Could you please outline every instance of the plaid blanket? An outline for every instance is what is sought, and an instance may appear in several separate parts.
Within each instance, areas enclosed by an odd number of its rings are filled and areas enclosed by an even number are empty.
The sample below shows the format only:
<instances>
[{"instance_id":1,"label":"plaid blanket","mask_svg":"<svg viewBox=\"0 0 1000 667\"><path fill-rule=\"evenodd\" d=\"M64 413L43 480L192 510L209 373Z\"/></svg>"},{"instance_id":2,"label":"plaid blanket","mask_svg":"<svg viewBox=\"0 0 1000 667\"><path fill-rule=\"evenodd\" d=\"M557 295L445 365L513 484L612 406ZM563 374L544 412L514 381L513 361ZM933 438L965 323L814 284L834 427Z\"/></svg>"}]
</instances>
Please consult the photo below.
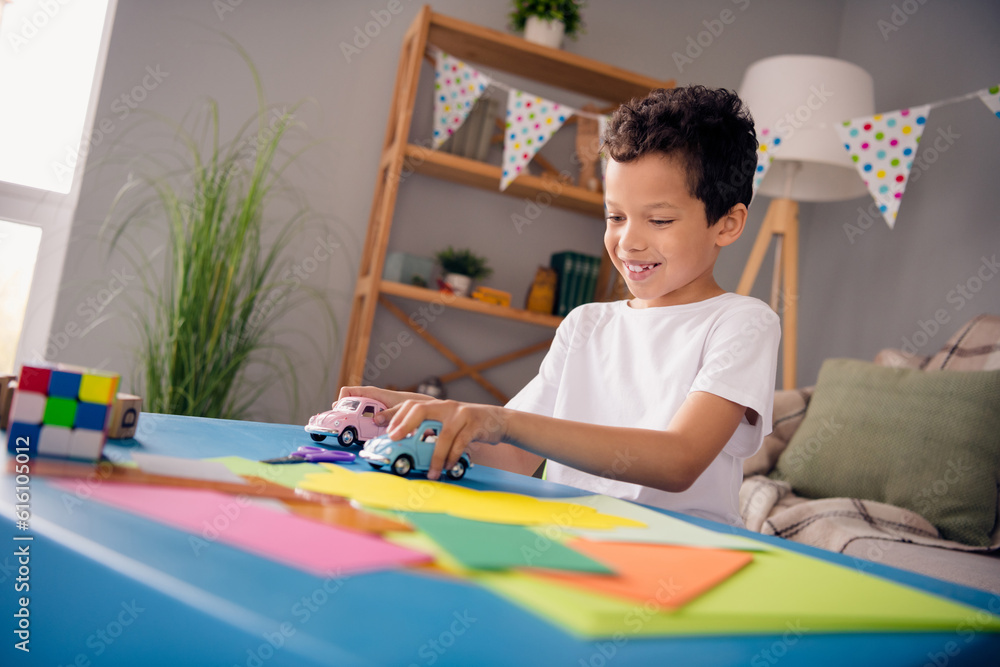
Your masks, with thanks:
<instances>
[{"instance_id":1,"label":"plaid blanket","mask_svg":"<svg viewBox=\"0 0 1000 667\"><path fill-rule=\"evenodd\" d=\"M812 387L776 392L773 416L773 430L758 453L744 462L744 480L740 493L740 511L748 529L793 540L842 553L854 540L867 538L919 544L964 551L1000 551L1000 523L994 530L989 547L975 547L943 539L935 527L918 514L902 508L874 501L846 498L807 499L795 495L787 483L773 480L765 476L772 469L804 417L812 394ZM930 357L919 357L896 350L882 350L874 361L880 365L938 370L983 370L1000 369L1000 316L982 315L973 319L951 338L939 352ZM1000 516L1000 494L998 494L998 516ZM1000 489L1000 471L996 473Z\"/></svg>"}]
</instances>

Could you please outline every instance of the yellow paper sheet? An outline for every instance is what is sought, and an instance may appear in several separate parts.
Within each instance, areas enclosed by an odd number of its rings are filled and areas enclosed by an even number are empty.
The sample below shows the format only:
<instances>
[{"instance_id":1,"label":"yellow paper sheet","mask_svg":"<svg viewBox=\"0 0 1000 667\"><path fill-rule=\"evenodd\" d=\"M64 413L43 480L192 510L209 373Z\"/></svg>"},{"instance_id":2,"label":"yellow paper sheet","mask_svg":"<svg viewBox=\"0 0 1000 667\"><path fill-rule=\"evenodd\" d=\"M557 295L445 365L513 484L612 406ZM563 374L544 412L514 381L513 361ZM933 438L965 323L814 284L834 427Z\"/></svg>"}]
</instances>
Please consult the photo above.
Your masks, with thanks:
<instances>
[{"instance_id":1,"label":"yellow paper sheet","mask_svg":"<svg viewBox=\"0 0 1000 667\"><path fill-rule=\"evenodd\" d=\"M644 527L641 521L604 514L593 508L569 502L540 499L515 493L475 491L446 482L409 479L387 473L375 472L356 473L335 465L323 464L328 472L308 475L298 487L311 491L347 497L369 507L402 511L443 513L474 520L522 525L556 525L567 527L606 530L618 527Z\"/></svg>"}]
</instances>

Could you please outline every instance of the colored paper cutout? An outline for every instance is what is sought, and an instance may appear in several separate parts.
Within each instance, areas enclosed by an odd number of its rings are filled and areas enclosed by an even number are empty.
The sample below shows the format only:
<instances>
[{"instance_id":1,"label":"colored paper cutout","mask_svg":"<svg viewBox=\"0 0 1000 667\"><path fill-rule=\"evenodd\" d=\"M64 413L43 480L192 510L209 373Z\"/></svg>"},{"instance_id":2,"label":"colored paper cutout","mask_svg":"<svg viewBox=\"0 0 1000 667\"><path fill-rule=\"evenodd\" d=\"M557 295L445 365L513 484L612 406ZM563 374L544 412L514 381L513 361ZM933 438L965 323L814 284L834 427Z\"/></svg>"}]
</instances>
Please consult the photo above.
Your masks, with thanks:
<instances>
[{"instance_id":1,"label":"colored paper cutout","mask_svg":"<svg viewBox=\"0 0 1000 667\"><path fill-rule=\"evenodd\" d=\"M437 149L456 131L467 118L476 102L490 84L489 78L460 60L442 52L438 52L436 57L435 74L433 148Z\"/></svg>"},{"instance_id":2,"label":"colored paper cutout","mask_svg":"<svg viewBox=\"0 0 1000 667\"><path fill-rule=\"evenodd\" d=\"M174 457L160 455L141 452L133 452L132 459L144 473L208 481L244 484L247 481L232 471L222 462Z\"/></svg>"},{"instance_id":3,"label":"colored paper cutout","mask_svg":"<svg viewBox=\"0 0 1000 667\"><path fill-rule=\"evenodd\" d=\"M780 634L789 630L790 623L811 633L853 631L954 631L964 627L991 632L1000 632L1000 618L983 611L871 575L785 550L775 550L754 555L754 560L730 578L677 610L666 612L647 609L646 605L577 589L531 574L513 571L471 574L474 581L569 631L584 638L724 634Z\"/></svg>"},{"instance_id":4,"label":"colored paper cutout","mask_svg":"<svg viewBox=\"0 0 1000 667\"><path fill-rule=\"evenodd\" d=\"M854 164L876 202L889 227L893 229L919 140L926 126L930 104L888 113L848 120L835 128Z\"/></svg>"},{"instance_id":5,"label":"colored paper cutout","mask_svg":"<svg viewBox=\"0 0 1000 667\"><path fill-rule=\"evenodd\" d=\"M978 92L978 96L992 113L998 118L1000 118L1000 85L996 85Z\"/></svg>"},{"instance_id":6,"label":"colored paper cutout","mask_svg":"<svg viewBox=\"0 0 1000 667\"><path fill-rule=\"evenodd\" d=\"M218 541L250 552L262 557L324 577L336 572L355 573L407 566L428 561L427 555L377 538L261 507L228 495L211 491L124 484L107 484L92 486L91 499L193 533L192 539ZM70 482L52 480L53 485L68 491L74 488Z\"/></svg>"},{"instance_id":7,"label":"colored paper cutout","mask_svg":"<svg viewBox=\"0 0 1000 667\"><path fill-rule=\"evenodd\" d=\"M459 518L445 514L419 513L406 513L406 519L418 529L428 535L464 567L482 570L500 570L521 567L531 567L592 573L610 574L612 570L599 561L549 538L521 526L483 522Z\"/></svg>"},{"instance_id":8,"label":"colored paper cutout","mask_svg":"<svg viewBox=\"0 0 1000 667\"><path fill-rule=\"evenodd\" d=\"M509 90L505 123L502 165L503 171L499 190L504 191L508 186L524 169L541 148L575 111L552 101L514 89Z\"/></svg>"},{"instance_id":9,"label":"colored paper cutout","mask_svg":"<svg viewBox=\"0 0 1000 667\"><path fill-rule=\"evenodd\" d=\"M622 526L609 531L596 531L570 528L568 532L595 541L657 543L710 548L755 551L772 550L769 545L757 540L710 530L625 500L602 495L590 495L572 498L573 503L590 507L602 513L632 520L645 525L641 528Z\"/></svg>"},{"instance_id":10,"label":"colored paper cutout","mask_svg":"<svg viewBox=\"0 0 1000 667\"><path fill-rule=\"evenodd\" d=\"M568 502L541 499L514 493L478 491L462 487L452 483L403 478L390 473L376 472L355 473L345 468L330 464L322 464L327 471L323 474L311 474L298 486L306 490L348 497L368 507L401 511L441 513L473 520L522 525L559 525L565 527L596 529L609 529L619 526L641 527L643 523L630 519L603 514L593 508Z\"/></svg>"},{"instance_id":11,"label":"colored paper cutout","mask_svg":"<svg viewBox=\"0 0 1000 667\"><path fill-rule=\"evenodd\" d=\"M684 547L670 545L599 542L577 539L566 543L572 548L612 567L616 573L612 576L602 576L565 572L536 572L538 577L584 590L632 599L641 603L649 601L662 608L677 608L724 581L753 560L752 554L738 551Z\"/></svg>"}]
</instances>

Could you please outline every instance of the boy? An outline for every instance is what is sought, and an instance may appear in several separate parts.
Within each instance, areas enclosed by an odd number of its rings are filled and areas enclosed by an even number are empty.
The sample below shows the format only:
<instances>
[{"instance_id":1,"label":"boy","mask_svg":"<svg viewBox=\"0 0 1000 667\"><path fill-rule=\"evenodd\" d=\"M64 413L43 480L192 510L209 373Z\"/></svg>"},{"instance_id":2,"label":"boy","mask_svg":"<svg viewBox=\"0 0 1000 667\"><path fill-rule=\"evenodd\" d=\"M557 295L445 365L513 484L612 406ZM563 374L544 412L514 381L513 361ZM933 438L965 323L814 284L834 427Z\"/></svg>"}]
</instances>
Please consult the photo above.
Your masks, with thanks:
<instances>
[{"instance_id":1,"label":"boy","mask_svg":"<svg viewBox=\"0 0 1000 667\"><path fill-rule=\"evenodd\" d=\"M746 221L757 146L752 121L736 95L728 91L689 87L654 91L645 98L622 105L611 117L603 141L609 158L606 175L606 249L635 298L627 301L588 304L573 310L561 324L536 377L503 408L446 401L368 387L342 388L340 396L368 395L388 404L389 436L399 439L427 418L443 421L428 477L436 480L473 442L472 455L478 463L529 474L546 458L548 480L741 526L738 501L743 459L755 453L770 429L779 329L777 315L759 300L724 292L713 279L713 267L720 250L740 238Z\"/></svg>"}]
</instances>

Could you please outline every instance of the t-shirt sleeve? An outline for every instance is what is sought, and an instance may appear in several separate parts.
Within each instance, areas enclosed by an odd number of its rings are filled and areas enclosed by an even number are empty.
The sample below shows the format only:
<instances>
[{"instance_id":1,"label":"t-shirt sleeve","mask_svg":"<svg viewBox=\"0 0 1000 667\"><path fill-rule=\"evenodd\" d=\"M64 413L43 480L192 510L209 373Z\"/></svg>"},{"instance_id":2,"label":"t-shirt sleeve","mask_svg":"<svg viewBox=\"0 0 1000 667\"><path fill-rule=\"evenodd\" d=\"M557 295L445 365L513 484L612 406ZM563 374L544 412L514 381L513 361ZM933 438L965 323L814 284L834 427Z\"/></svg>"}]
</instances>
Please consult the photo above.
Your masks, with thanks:
<instances>
[{"instance_id":1,"label":"t-shirt sleeve","mask_svg":"<svg viewBox=\"0 0 1000 667\"><path fill-rule=\"evenodd\" d=\"M559 325L552 343L541 364L537 375L505 405L505 408L553 417L561 379L566 362L569 347L567 342L571 339L576 319L573 310Z\"/></svg>"},{"instance_id":2,"label":"t-shirt sleeve","mask_svg":"<svg viewBox=\"0 0 1000 667\"><path fill-rule=\"evenodd\" d=\"M746 407L757 414L757 424L751 424L745 417L724 451L741 458L749 457L759 448L762 437L771 432L773 402L778 346L780 338L780 322L776 313L761 302L737 309L722 318L709 335L705 348L704 361L690 390L711 393Z\"/></svg>"}]
</instances>

